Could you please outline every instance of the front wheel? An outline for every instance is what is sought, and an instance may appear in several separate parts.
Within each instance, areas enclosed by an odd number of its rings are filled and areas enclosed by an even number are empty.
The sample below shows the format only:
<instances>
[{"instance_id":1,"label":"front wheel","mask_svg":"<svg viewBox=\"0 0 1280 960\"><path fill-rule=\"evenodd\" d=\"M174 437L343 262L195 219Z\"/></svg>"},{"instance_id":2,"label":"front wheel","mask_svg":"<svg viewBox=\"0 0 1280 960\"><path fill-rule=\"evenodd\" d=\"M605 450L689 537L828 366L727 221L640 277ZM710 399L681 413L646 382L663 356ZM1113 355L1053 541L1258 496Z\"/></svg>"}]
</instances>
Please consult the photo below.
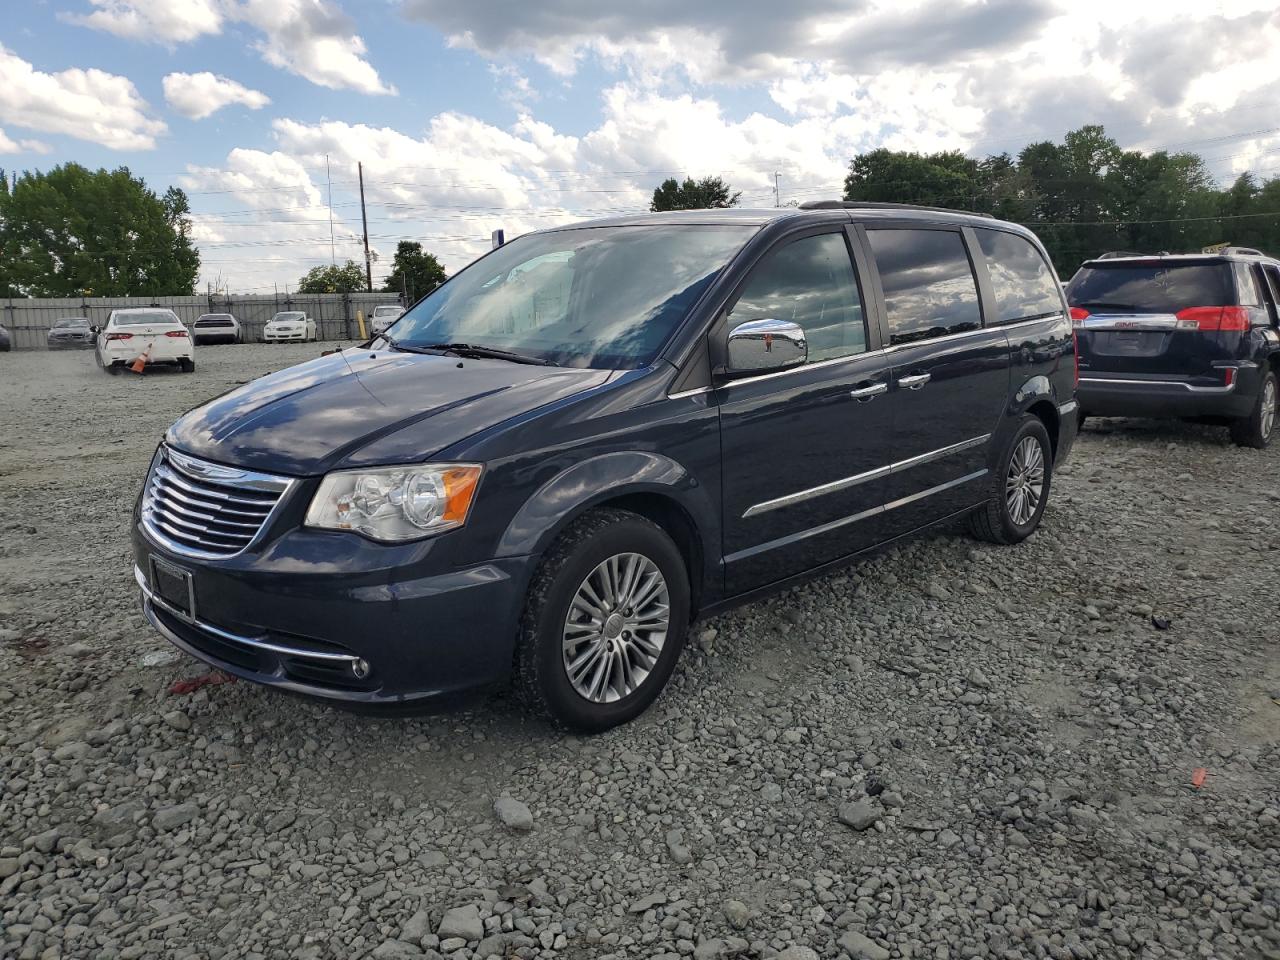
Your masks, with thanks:
<instances>
[{"instance_id":1,"label":"front wheel","mask_svg":"<svg viewBox=\"0 0 1280 960\"><path fill-rule=\"evenodd\" d=\"M1029 414L1023 417L998 462L999 466L989 481L989 501L971 515L971 530L977 538L997 544L1014 544L1026 539L1038 526L1048 500L1052 476L1052 447L1047 430L1039 418Z\"/></svg>"},{"instance_id":2,"label":"front wheel","mask_svg":"<svg viewBox=\"0 0 1280 960\"><path fill-rule=\"evenodd\" d=\"M1277 413L1277 377L1275 371L1267 371L1263 378L1253 410L1249 416L1232 422L1230 428L1232 440L1238 445L1261 449L1269 445L1274 429Z\"/></svg>"},{"instance_id":3,"label":"front wheel","mask_svg":"<svg viewBox=\"0 0 1280 960\"><path fill-rule=\"evenodd\" d=\"M584 732L603 731L637 717L657 698L673 671L686 637L690 598L688 572L679 549L664 530L638 514L611 508L594 510L580 518L558 538L540 564L528 591L515 660L516 686L523 699L535 711L560 724Z\"/></svg>"}]
</instances>

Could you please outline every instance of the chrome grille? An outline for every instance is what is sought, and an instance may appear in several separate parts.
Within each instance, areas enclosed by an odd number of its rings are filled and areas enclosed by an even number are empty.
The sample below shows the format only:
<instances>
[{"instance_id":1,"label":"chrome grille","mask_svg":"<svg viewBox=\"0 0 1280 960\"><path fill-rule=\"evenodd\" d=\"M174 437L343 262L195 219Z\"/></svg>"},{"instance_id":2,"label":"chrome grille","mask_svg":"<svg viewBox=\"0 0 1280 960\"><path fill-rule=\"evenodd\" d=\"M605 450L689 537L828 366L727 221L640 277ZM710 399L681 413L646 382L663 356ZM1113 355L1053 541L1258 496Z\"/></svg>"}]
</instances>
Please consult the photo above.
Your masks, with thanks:
<instances>
[{"instance_id":1,"label":"chrome grille","mask_svg":"<svg viewBox=\"0 0 1280 960\"><path fill-rule=\"evenodd\" d=\"M142 498L142 521L151 535L175 552L194 556L223 558L237 555L256 539L273 511L293 482L289 479L220 465L185 455L162 446L153 460Z\"/></svg>"}]
</instances>

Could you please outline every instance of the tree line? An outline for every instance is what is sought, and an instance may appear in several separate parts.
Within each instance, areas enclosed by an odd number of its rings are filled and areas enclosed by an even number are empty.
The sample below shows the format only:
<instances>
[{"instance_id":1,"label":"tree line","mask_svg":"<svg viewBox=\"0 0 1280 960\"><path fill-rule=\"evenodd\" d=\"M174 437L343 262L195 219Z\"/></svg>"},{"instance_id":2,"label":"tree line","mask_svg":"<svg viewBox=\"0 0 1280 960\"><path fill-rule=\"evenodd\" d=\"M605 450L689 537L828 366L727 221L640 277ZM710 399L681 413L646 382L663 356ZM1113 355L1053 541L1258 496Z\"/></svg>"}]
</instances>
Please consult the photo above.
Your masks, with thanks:
<instances>
[{"instance_id":1,"label":"tree line","mask_svg":"<svg viewBox=\"0 0 1280 960\"><path fill-rule=\"evenodd\" d=\"M1082 261L1108 251L1193 252L1216 243L1250 246L1280 255L1280 176L1264 180L1245 171L1228 187L1218 187L1203 158L1190 152L1124 150L1100 126L1088 125L1067 133L1061 142L1031 142L1015 155L1000 153L978 159L953 150L930 153L876 149L852 158L844 184L843 199L941 206L984 213L1031 227L1043 240L1060 274L1068 278ZM11 181L0 169L0 297L175 295L194 293L201 257L191 237L190 205L184 191L173 186L160 196L126 168L93 171L71 162L44 172L27 172ZM415 301L447 279L442 264L417 241L400 241L381 288ZM652 192L651 211L733 207L742 197L718 176L665 180ZM366 289L363 266L350 260L309 270L298 282L299 293L350 292Z\"/></svg>"},{"instance_id":2,"label":"tree line","mask_svg":"<svg viewBox=\"0 0 1280 960\"><path fill-rule=\"evenodd\" d=\"M1061 143L1046 141L1029 144L1014 156L1004 152L976 160L956 150L931 153L877 149L851 159L843 193L844 200L941 206L987 214L1031 227L1045 244L1060 275L1070 277L1082 261L1110 251L1187 253L1220 243L1255 247L1274 255L1280 254L1280 176L1263 181L1251 172L1241 173L1229 187L1219 188L1202 157L1189 152L1123 150L1102 126L1088 125L1066 134ZM696 180L667 180L653 192L651 211L734 206L740 197L716 176Z\"/></svg>"}]
</instances>

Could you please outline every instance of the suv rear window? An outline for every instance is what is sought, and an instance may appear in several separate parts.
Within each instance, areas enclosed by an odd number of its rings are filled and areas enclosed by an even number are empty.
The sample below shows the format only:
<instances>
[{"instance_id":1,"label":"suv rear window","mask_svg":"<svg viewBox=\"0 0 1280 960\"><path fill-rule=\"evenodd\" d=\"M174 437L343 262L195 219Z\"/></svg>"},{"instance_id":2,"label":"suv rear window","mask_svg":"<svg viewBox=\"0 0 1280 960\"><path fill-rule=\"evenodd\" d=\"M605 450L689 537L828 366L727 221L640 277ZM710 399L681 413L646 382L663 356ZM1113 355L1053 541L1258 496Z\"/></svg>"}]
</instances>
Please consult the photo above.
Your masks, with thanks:
<instances>
[{"instance_id":1,"label":"suv rear window","mask_svg":"<svg viewBox=\"0 0 1280 960\"><path fill-rule=\"evenodd\" d=\"M1235 305L1235 298L1230 267L1227 263L1177 263L1154 261L1117 263L1096 263L1083 266L1068 285L1066 293L1070 305L1090 308L1150 312L1176 312L1187 307Z\"/></svg>"}]
</instances>

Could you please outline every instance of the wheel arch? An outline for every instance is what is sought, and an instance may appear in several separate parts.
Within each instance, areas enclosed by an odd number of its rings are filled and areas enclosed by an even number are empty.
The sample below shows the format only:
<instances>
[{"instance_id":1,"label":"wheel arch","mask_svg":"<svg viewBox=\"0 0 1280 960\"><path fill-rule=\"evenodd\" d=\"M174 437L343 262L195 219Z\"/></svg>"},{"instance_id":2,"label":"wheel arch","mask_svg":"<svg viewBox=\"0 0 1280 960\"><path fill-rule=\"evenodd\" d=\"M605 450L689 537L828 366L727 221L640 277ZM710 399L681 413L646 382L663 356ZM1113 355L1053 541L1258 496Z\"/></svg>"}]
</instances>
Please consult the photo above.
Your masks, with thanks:
<instances>
[{"instance_id":1,"label":"wheel arch","mask_svg":"<svg viewBox=\"0 0 1280 960\"><path fill-rule=\"evenodd\" d=\"M1014 422L1023 415L1032 414L1042 421L1049 436L1053 454L1056 460L1059 445L1061 421L1057 393L1050 379L1042 374L1025 381L1011 399L1009 412Z\"/></svg>"},{"instance_id":2,"label":"wheel arch","mask_svg":"<svg viewBox=\"0 0 1280 960\"><path fill-rule=\"evenodd\" d=\"M650 451L608 453L574 464L547 481L526 501L508 525L499 542L497 555L542 557L561 534L582 515L595 508L610 507L631 511L658 525L672 538L685 560L691 593L691 614L696 611L708 585L708 543L715 543L719 525L706 522L719 516L708 489L672 458Z\"/></svg>"}]
</instances>

